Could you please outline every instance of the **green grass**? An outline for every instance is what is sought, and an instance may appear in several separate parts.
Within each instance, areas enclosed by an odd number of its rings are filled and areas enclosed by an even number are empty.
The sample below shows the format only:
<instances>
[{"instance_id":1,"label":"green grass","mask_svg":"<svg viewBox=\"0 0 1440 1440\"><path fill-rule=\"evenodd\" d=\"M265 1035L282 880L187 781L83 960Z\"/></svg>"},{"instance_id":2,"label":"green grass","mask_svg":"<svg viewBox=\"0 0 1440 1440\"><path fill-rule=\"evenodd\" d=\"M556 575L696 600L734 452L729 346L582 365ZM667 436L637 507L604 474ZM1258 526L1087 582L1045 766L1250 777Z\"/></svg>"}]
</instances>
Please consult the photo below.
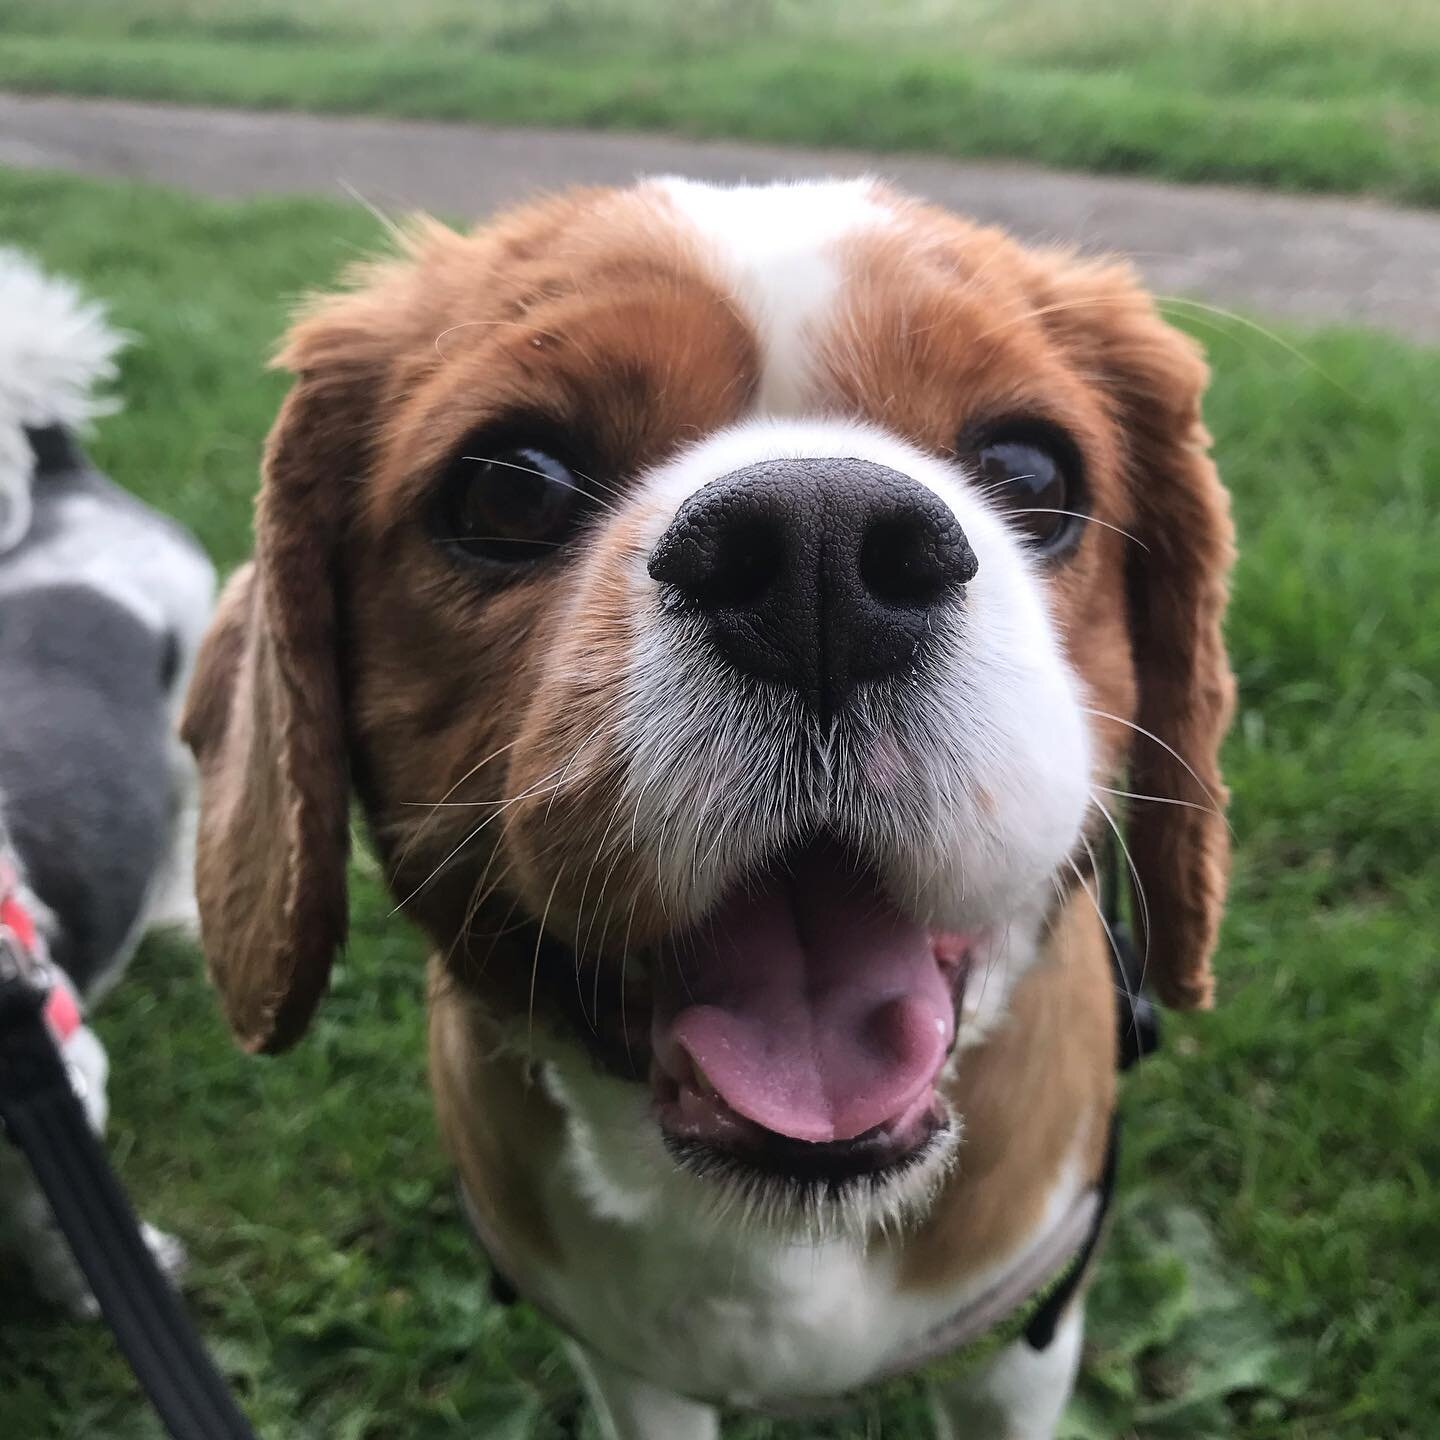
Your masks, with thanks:
<instances>
[{"instance_id":1,"label":"green grass","mask_svg":"<svg viewBox=\"0 0 1440 1440\"><path fill-rule=\"evenodd\" d=\"M1433 0L1394 0L1358 7L1340 0L881 0L851 6L813 0L411 0L0 0L0 86L32 90L523 123L560 123L972 156L1006 156L1095 170L1140 172L1184 180L1223 179L1289 188L1374 192L1422 204L1440 204L1440 6Z\"/></svg>"},{"instance_id":2,"label":"green grass","mask_svg":"<svg viewBox=\"0 0 1440 1440\"><path fill-rule=\"evenodd\" d=\"M1309 364L1246 328L1200 318L1217 370L1210 415L1243 535L1231 634L1243 705L1227 754L1239 848L1215 1015L1170 1021L1166 1051L1127 1082L1126 1200L1099 1287L1076 1435L1277 1440L1432 1440L1440 1420L1440 899L1434 877L1440 846L1440 460L1440 354L1339 331L1298 340ZM150 943L98 1019L114 1059L112 1152L147 1214L188 1241L194 1260L193 1305L263 1434L273 1440L594 1436L552 1334L530 1311L492 1308L434 1139L422 1064L422 952L359 864L353 946L313 1034L290 1057L259 1062L233 1050L189 946ZM127 411L104 422L94 452L116 477L193 525L225 566L245 554L257 448L283 386L259 368L291 298L382 238L363 213L315 203L205 204L158 191L0 174L0 239L30 244L106 298L139 340L123 366ZM153 1440L157 1434L101 1329L63 1323L34 1302L12 1267L0 1276L0 1433L18 1440ZM727 1440L920 1438L919 1407L903 1390L832 1426L736 1423Z\"/></svg>"}]
</instances>

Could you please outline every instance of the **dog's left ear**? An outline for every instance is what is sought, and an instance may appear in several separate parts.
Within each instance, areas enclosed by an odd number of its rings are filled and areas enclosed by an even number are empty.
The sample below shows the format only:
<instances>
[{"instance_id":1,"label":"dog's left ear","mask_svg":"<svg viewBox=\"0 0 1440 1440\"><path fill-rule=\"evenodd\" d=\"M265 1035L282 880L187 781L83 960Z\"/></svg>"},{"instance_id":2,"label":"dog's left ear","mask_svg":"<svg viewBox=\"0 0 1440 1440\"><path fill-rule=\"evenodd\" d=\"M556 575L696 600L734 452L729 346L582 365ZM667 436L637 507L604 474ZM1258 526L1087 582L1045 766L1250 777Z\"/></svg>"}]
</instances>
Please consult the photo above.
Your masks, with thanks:
<instances>
[{"instance_id":1,"label":"dog's left ear","mask_svg":"<svg viewBox=\"0 0 1440 1440\"><path fill-rule=\"evenodd\" d=\"M1213 1002L1212 958L1224 906L1230 850L1219 750L1233 714L1235 687L1221 632L1235 547L1229 500L1209 454L1210 440L1199 410L1209 373L1197 344L1165 322L1127 265L1070 262L1048 271L1044 305L1052 307L1049 322L1089 373L1105 384L1123 440L1134 529L1146 548L1130 546L1127 579L1128 610L1139 695L1129 751L1129 790L1161 800L1131 802L1125 831L1139 891L1132 909L1149 979L1161 1001L1178 1008L1206 1008Z\"/></svg>"}]
</instances>

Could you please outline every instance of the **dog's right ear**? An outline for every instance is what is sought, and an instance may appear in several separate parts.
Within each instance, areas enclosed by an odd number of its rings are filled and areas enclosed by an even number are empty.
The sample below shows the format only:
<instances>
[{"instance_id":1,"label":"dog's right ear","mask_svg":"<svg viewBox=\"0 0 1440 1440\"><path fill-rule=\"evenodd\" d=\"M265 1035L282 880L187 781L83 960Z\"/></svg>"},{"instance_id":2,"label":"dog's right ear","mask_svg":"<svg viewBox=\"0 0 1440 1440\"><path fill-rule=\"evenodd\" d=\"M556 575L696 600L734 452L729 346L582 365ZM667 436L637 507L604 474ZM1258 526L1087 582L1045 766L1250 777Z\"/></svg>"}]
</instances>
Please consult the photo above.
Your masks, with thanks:
<instances>
[{"instance_id":1,"label":"dog's right ear","mask_svg":"<svg viewBox=\"0 0 1440 1440\"><path fill-rule=\"evenodd\" d=\"M471 243L437 222L417 217L393 258L352 268L349 290L313 301L292 328L275 362L297 377L267 440L256 518L255 559L231 578L200 654L182 722L182 736L196 753L201 777L196 889L208 969L238 1039L251 1052L281 1051L300 1039L327 984L332 960L346 937L350 781L339 656L338 553L386 414L414 379L414 353L430 365L443 288L438 281Z\"/></svg>"},{"instance_id":2,"label":"dog's right ear","mask_svg":"<svg viewBox=\"0 0 1440 1440\"><path fill-rule=\"evenodd\" d=\"M256 515L256 555L227 585L200 654L182 722L182 736L196 754L201 777L196 887L207 966L233 1029L246 1050L282 1051L301 1037L326 986L332 961L346 934L349 777L337 650L336 557L349 492L364 461L356 446L369 418L357 414L361 387L301 372L269 436Z\"/></svg>"}]
</instances>

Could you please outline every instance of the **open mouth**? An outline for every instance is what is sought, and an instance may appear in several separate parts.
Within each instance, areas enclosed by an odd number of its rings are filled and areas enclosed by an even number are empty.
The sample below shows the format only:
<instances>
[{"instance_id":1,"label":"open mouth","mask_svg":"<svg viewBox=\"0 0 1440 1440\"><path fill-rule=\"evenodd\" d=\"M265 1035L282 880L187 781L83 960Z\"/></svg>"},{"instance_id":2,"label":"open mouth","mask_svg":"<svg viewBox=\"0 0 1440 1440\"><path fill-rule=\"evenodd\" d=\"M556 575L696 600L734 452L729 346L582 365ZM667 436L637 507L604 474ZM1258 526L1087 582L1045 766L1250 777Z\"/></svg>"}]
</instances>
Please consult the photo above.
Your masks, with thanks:
<instances>
[{"instance_id":1,"label":"open mouth","mask_svg":"<svg viewBox=\"0 0 1440 1440\"><path fill-rule=\"evenodd\" d=\"M950 1123L936 1085L955 1040L956 1018L977 937L934 931L904 916L884 895L873 873L830 843L818 842L733 890L704 921L668 942L654 976L651 1079L658 1122L670 1147L690 1159L709 1156L804 1180L836 1181L912 1163Z\"/></svg>"}]
</instances>

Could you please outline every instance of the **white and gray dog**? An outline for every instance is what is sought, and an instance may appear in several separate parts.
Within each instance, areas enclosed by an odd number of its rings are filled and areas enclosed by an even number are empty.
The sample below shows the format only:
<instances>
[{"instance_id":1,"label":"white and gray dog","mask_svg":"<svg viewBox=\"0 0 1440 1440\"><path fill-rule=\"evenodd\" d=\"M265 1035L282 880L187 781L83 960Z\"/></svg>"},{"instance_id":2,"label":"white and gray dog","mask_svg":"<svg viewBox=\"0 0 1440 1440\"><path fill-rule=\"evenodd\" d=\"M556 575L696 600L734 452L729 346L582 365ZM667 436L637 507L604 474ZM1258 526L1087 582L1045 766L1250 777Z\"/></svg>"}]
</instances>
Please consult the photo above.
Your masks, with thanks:
<instances>
[{"instance_id":1,"label":"white and gray dog","mask_svg":"<svg viewBox=\"0 0 1440 1440\"><path fill-rule=\"evenodd\" d=\"M77 438L93 417L115 407L99 391L115 374L115 355L124 343L99 306L16 251L0 248L0 866L15 871L51 958L86 1005L114 984L143 934L152 927L192 923L193 784L188 760L174 736L176 714L213 601L216 575L192 535L126 492L90 464ZM18 1154L0 1144L0 1234L27 1258L41 1293L78 1313L93 1311L92 1299ZM108 1060L97 1036L85 1026L65 1042L65 1055L96 1131L106 1123ZM153 1248L172 1272L184 1261L180 1245L147 1226Z\"/></svg>"}]
</instances>

